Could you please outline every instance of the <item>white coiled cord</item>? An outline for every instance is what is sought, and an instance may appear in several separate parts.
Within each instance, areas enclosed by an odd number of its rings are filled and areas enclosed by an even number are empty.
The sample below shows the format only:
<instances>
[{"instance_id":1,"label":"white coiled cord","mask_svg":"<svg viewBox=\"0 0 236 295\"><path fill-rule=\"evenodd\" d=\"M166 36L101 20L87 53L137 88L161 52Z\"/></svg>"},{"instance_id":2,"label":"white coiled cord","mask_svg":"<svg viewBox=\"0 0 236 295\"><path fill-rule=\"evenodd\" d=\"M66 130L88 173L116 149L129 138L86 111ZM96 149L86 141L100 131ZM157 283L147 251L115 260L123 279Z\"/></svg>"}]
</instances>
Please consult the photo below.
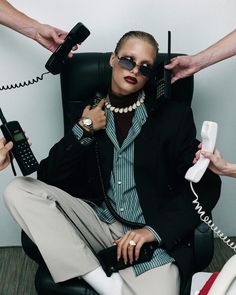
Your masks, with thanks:
<instances>
[{"instance_id":1,"label":"white coiled cord","mask_svg":"<svg viewBox=\"0 0 236 295\"><path fill-rule=\"evenodd\" d=\"M192 182L190 182L190 186L192 191L196 198L196 199L191 202L194 204L196 204L195 209L198 213L200 215L200 219L211 228L211 229L225 244L236 252L236 244L233 242L219 229L218 228L213 222L210 218L209 216L203 216L205 215L205 211L201 210L203 209L198 200L198 196L196 192L194 190Z\"/></svg>"}]
</instances>

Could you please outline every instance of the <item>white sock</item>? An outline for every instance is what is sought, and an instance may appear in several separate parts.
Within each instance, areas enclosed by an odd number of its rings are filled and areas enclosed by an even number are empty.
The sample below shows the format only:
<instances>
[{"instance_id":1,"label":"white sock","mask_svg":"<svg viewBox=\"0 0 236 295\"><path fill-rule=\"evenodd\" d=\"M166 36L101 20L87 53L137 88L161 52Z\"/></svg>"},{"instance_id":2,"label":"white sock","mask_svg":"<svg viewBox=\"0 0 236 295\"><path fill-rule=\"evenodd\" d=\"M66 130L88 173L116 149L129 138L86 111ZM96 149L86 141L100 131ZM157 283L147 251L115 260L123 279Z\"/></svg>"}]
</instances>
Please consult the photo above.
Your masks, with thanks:
<instances>
[{"instance_id":1,"label":"white sock","mask_svg":"<svg viewBox=\"0 0 236 295\"><path fill-rule=\"evenodd\" d=\"M83 279L90 285L101 295L121 295L122 283L122 279L119 273L113 273L110 278L106 274L100 265L98 268L82 276Z\"/></svg>"}]
</instances>

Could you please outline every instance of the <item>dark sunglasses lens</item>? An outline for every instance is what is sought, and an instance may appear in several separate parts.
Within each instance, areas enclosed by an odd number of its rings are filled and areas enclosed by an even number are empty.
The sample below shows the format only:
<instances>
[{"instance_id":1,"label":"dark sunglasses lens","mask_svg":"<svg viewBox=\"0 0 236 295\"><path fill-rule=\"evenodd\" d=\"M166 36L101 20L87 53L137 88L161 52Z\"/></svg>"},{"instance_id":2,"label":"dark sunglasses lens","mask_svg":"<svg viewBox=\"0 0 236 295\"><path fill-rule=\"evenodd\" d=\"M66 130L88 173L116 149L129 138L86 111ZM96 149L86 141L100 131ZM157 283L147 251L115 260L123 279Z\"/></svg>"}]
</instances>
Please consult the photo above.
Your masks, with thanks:
<instances>
[{"instance_id":1,"label":"dark sunglasses lens","mask_svg":"<svg viewBox=\"0 0 236 295\"><path fill-rule=\"evenodd\" d=\"M125 69L130 70L132 70L135 66L134 62L132 60L125 58L120 58L119 61L119 65Z\"/></svg>"},{"instance_id":2,"label":"dark sunglasses lens","mask_svg":"<svg viewBox=\"0 0 236 295\"><path fill-rule=\"evenodd\" d=\"M150 77L153 75L153 69L147 66L140 66L140 72L143 76Z\"/></svg>"}]
</instances>

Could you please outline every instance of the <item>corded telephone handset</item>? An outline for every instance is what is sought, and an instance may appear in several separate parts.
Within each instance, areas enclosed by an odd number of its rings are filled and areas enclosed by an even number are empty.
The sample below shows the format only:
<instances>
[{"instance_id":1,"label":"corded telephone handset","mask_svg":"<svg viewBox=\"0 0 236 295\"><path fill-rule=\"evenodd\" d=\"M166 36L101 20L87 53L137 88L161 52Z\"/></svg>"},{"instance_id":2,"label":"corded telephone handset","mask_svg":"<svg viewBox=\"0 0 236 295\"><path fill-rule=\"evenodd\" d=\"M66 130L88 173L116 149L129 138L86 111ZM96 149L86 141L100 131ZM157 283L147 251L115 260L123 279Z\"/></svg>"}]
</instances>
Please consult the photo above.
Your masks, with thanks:
<instances>
[{"instance_id":1,"label":"corded telephone handset","mask_svg":"<svg viewBox=\"0 0 236 295\"><path fill-rule=\"evenodd\" d=\"M209 226L218 237L223 240L224 243L236 252L236 247L235 243L230 240L213 222L210 217L205 215L205 212L200 204L198 200L198 196L194 190L192 182L198 183L205 172L209 164L209 159L202 156L201 155L196 164L190 168L185 174L185 178L190 181L190 186L192 191L196 198L193 202L193 204L196 204L195 210L197 211L200 216L200 219ZM228 261L222 271L218 276L207 295L228 295L226 292L231 283L236 276L236 255L233 255L232 261ZM204 121L202 127L201 131L202 143L202 150L212 153L214 151L216 140L218 127L216 122L208 121ZM234 293L228 293L230 294L236 294L235 290Z\"/></svg>"},{"instance_id":2,"label":"corded telephone handset","mask_svg":"<svg viewBox=\"0 0 236 295\"><path fill-rule=\"evenodd\" d=\"M161 98L162 97L166 98L170 98L171 94L171 72L170 70L166 70L164 66L170 63L171 51L171 33L172 32L168 31L168 48L167 59L158 66L156 75L157 83L157 99Z\"/></svg>"},{"instance_id":3,"label":"corded telephone handset","mask_svg":"<svg viewBox=\"0 0 236 295\"><path fill-rule=\"evenodd\" d=\"M200 216L201 221L207 224L216 235L228 246L236 252L236 247L235 243L230 240L213 222L210 217L205 215L205 212L200 204L198 200L198 196L193 187L193 182L195 183L199 182L201 178L205 172L209 164L209 159L204 157L201 155L197 162L186 172L185 177L190 182L190 186L193 193L196 199L191 203L196 204L195 209ZM218 126L216 122L208 121L204 121L202 127L201 131L202 143L202 150L213 153L215 146L217 134L217 128Z\"/></svg>"},{"instance_id":4,"label":"corded telephone handset","mask_svg":"<svg viewBox=\"0 0 236 295\"><path fill-rule=\"evenodd\" d=\"M24 176L28 175L36 171L38 167L38 163L31 149L27 139L18 121L13 121L7 122L2 112L1 107L0 109L0 118L2 122L2 124L0 127L5 138L7 142L11 141L13 142L13 146L12 153L14 156L18 164L21 171ZM12 156L10 151L10 153L11 163L13 172L16 177L16 173L12 162Z\"/></svg>"},{"instance_id":5,"label":"corded telephone handset","mask_svg":"<svg viewBox=\"0 0 236 295\"><path fill-rule=\"evenodd\" d=\"M80 44L90 35L90 31L80 22L79 21L72 29L68 34L63 42L50 57L47 62L45 66L48 71L44 73L37 77L27 81L13 84L9 85L5 85L0 87L0 91L13 89L31 85L38 82L43 79L44 75L49 73L50 72L55 75L55 74L59 74L61 72L69 53L76 44Z\"/></svg>"},{"instance_id":6,"label":"corded telephone handset","mask_svg":"<svg viewBox=\"0 0 236 295\"><path fill-rule=\"evenodd\" d=\"M55 75L56 74L60 73L66 60L68 55L71 50L76 44L81 44L90 34L90 32L80 21L75 27L74 26L65 39L65 40L56 50L50 57L45 66L48 71Z\"/></svg>"}]
</instances>

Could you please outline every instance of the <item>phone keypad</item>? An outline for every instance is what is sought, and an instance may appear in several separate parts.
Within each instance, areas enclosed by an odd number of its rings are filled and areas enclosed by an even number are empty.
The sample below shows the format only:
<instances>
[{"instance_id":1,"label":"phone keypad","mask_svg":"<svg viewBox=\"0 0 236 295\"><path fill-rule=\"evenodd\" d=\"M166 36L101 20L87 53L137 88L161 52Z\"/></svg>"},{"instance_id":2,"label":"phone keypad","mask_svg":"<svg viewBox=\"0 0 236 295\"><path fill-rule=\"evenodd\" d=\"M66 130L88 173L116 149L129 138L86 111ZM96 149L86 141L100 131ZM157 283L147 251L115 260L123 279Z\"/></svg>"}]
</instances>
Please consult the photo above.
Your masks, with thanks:
<instances>
[{"instance_id":1,"label":"phone keypad","mask_svg":"<svg viewBox=\"0 0 236 295\"><path fill-rule=\"evenodd\" d=\"M159 98L163 95L165 94L165 83L164 79L162 79L158 82L157 87L157 98Z\"/></svg>"},{"instance_id":2,"label":"phone keypad","mask_svg":"<svg viewBox=\"0 0 236 295\"><path fill-rule=\"evenodd\" d=\"M27 168L29 169L35 166L36 165L38 165L38 163L30 148L29 144L25 142L23 142L18 144L15 146L15 150L16 150L20 157L19 157L24 164L25 168Z\"/></svg>"}]
</instances>

